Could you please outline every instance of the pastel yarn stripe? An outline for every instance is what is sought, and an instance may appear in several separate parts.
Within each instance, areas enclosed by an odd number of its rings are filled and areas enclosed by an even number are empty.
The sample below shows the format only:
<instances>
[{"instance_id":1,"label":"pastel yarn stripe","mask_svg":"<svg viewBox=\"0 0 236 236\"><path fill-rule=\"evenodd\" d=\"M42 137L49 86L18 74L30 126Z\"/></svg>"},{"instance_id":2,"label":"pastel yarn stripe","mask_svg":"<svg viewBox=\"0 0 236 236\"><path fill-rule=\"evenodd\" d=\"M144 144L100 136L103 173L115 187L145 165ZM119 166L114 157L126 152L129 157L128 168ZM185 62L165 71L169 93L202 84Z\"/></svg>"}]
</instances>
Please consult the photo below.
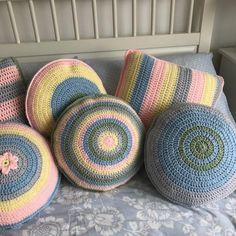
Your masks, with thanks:
<instances>
[{"instance_id":1,"label":"pastel yarn stripe","mask_svg":"<svg viewBox=\"0 0 236 236\"><path fill-rule=\"evenodd\" d=\"M0 156L7 152L9 152L18 157L17 168L10 170L8 174L4 174L0 172L0 180L1 184L0 193L0 232L10 228L18 227L29 220L50 203L58 188L60 179L59 174L53 159L48 143L40 134L28 127L20 124L8 123L0 125Z\"/></svg>"},{"instance_id":2,"label":"pastel yarn stripe","mask_svg":"<svg viewBox=\"0 0 236 236\"><path fill-rule=\"evenodd\" d=\"M188 68L187 68L152 57L145 54L140 51L133 50L129 50L126 54L125 62L118 85L116 92L116 95L129 103L138 114L146 127L147 129L154 118L173 104L189 102L210 106L214 106L222 91L224 82L222 77L209 74Z\"/></svg>"},{"instance_id":3,"label":"pastel yarn stripe","mask_svg":"<svg viewBox=\"0 0 236 236\"><path fill-rule=\"evenodd\" d=\"M54 152L58 165L68 179L78 186L88 189L103 191L112 189L128 181L139 169L142 163L142 150L144 138L144 128L141 121L133 109L127 104L121 100L112 96L98 95L96 96L88 96L80 99L73 103L61 116L58 121L54 132L52 136L52 144Z\"/></svg>"},{"instance_id":4,"label":"pastel yarn stripe","mask_svg":"<svg viewBox=\"0 0 236 236\"><path fill-rule=\"evenodd\" d=\"M134 91L138 90L140 91L139 95L135 94L130 98L129 103L135 104L133 105L136 107L137 107L139 113L144 96L145 95L149 79L149 78L151 74L154 61L151 57L150 59L149 57L144 55L142 59L142 62L139 69L139 73L136 80L134 87Z\"/></svg>"},{"instance_id":5,"label":"pastel yarn stripe","mask_svg":"<svg viewBox=\"0 0 236 236\"><path fill-rule=\"evenodd\" d=\"M0 69L6 69L12 66L15 66L15 62L14 61L12 58L6 58L2 60L0 64Z\"/></svg>"},{"instance_id":6,"label":"pastel yarn stripe","mask_svg":"<svg viewBox=\"0 0 236 236\"><path fill-rule=\"evenodd\" d=\"M208 92L211 90L216 90L216 81L210 76L206 74L205 77L205 84L203 92L202 101L201 99L201 104L206 105L210 104L212 103L214 98L214 94Z\"/></svg>"},{"instance_id":7,"label":"pastel yarn stripe","mask_svg":"<svg viewBox=\"0 0 236 236\"><path fill-rule=\"evenodd\" d=\"M99 93L105 94L106 92L100 79L94 70L86 64L79 60L73 59L62 59L51 62L46 65L35 75L28 88L26 100L26 112L30 125L43 134L49 136L56 120L65 108L77 99L86 95L101 94Z\"/></svg>"},{"instance_id":8,"label":"pastel yarn stripe","mask_svg":"<svg viewBox=\"0 0 236 236\"><path fill-rule=\"evenodd\" d=\"M127 148L127 152L123 153L121 156L117 155L119 153L116 153L116 155L115 159L104 159L102 158L98 160L96 160L96 156L93 157L93 153L91 152L87 152L84 150L78 150L80 155L77 155L82 158L80 160L83 165L89 168L89 167L93 165L94 169L97 169L97 173L103 175L118 174L121 168L125 168L125 166L129 166L134 160L136 156L135 153L137 149L138 151L138 147L136 143L134 143L134 145L128 149ZM88 124L89 120L84 120L82 124L81 123L81 127L85 127L77 134L76 133L76 137L80 137L81 134L81 139L77 141L77 140L73 141L74 151L78 145L83 145L82 141L87 139L85 138L88 137L86 130L93 127L84 124ZM136 129L137 128L132 125L132 123L124 119L122 119L122 115L118 113L114 112L113 114L121 123L129 125L131 133L127 133L129 138L134 137L134 138L138 138L138 134ZM98 121L106 119L108 120L110 116L110 112L109 111L106 115L105 111L102 115L100 113L94 114L100 117L97 121L98 125L100 122ZM132 158L126 159L124 157L130 153ZM105 165L109 162L114 168L110 169L110 165ZM102 163L105 166L101 169L99 168ZM118 133L114 133L113 135L117 138ZM100 143L101 146L105 143ZM105 146L105 148L110 146L103 145ZM91 158L95 160L90 160Z\"/></svg>"},{"instance_id":9,"label":"pastel yarn stripe","mask_svg":"<svg viewBox=\"0 0 236 236\"><path fill-rule=\"evenodd\" d=\"M24 105L25 99L26 87L24 82L20 71L17 65L12 58L6 58L0 62L0 122L4 123L6 122L10 122L14 121L20 123L28 123L25 115L25 103Z\"/></svg>"},{"instance_id":10,"label":"pastel yarn stripe","mask_svg":"<svg viewBox=\"0 0 236 236\"><path fill-rule=\"evenodd\" d=\"M236 190L236 132L235 125L217 110L202 105L188 104L180 104L171 107L163 113L155 120L150 128L145 145L145 166L149 177L156 188L163 196L176 203L189 206L197 206L222 199L231 193Z\"/></svg>"},{"instance_id":11,"label":"pastel yarn stripe","mask_svg":"<svg viewBox=\"0 0 236 236\"><path fill-rule=\"evenodd\" d=\"M24 111L20 111L14 108L17 107L23 107L25 103L25 96L23 95L16 98L10 99L12 100L5 101L1 103L0 104L0 111L4 111L5 112L1 113L1 121L4 122L13 120L16 122L20 120L23 121L25 121L24 117Z\"/></svg>"},{"instance_id":12,"label":"pastel yarn stripe","mask_svg":"<svg viewBox=\"0 0 236 236\"><path fill-rule=\"evenodd\" d=\"M3 85L10 84L14 82L18 81L18 79L20 75L19 71L15 69L17 68L15 67L17 66L13 65L5 68L0 69L0 73L1 75L0 80L0 84Z\"/></svg>"},{"instance_id":13,"label":"pastel yarn stripe","mask_svg":"<svg viewBox=\"0 0 236 236\"><path fill-rule=\"evenodd\" d=\"M157 111L155 109L157 106L158 97L164 80L162 74L163 76L164 70L164 63L161 61L156 61L155 64L153 76L159 79L156 80L158 81L152 80L149 81L150 87L145 96L145 98L144 102L142 106L141 112L139 114L142 119L144 124L148 123L149 119L150 116L154 116ZM151 101L150 102L150 97L151 95L154 99Z\"/></svg>"}]
</instances>

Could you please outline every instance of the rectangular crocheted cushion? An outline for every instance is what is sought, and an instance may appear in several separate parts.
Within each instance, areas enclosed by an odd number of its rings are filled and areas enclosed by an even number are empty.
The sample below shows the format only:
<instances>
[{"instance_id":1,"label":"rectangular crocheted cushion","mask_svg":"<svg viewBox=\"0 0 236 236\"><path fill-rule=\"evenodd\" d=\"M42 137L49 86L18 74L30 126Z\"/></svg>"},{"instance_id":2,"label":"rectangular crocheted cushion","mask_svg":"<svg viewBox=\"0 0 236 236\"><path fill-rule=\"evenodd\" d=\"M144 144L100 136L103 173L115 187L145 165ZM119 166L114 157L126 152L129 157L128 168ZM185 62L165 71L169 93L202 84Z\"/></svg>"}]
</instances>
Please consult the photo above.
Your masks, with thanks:
<instances>
[{"instance_id":1,"label":"rectangular crocheted cushion","mask_svg":"<svg viewBox=\"0 0 236 236\"><path fill-rule=\"evenodd\" d=\"M25 112L25 107L24 102L25 104L26 87L24 82L20 71L15 61L11 58L7 58L0 61L0 122L10 122L10 121L14 122L27 123Z\"/></svg>"},{"instance_id":2,"label":"rectangular crocheted cushion","mask_svg":"<svg viewBox=\"0 0 236 236\"><path fill-rule=\"evenodd\" d=\"M140 51L134 50L128 50L125 57L125 62L118 85L116 92L116 96L120 97L130 104L138 114L145 125L147 129L155 116L156 116L165 110L171 105L175 103L181 103L185 102L194 103L210 106L214 106L223 89L224 81L222 77L215 75L213 75L193 69L188 68L149 56Z\"/></svg>"}]
</instances>

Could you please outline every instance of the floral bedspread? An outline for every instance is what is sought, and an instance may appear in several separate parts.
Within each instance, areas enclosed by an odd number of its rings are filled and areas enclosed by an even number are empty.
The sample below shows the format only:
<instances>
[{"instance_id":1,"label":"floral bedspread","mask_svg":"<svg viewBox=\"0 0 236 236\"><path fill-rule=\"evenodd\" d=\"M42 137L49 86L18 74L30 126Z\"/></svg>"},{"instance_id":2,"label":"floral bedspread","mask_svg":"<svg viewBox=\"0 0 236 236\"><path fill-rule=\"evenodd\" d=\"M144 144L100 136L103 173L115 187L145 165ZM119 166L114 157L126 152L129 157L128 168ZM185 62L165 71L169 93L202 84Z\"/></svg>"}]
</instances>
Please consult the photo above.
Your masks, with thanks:
<instances>
[{"instance_id":1,"label":"floral bedspread","mask_svg":"<svg viewBox=\"0 0 236 236\"><path fill-rule=\"evenodd\" d=\"M146 235L156 235L160 236L165 235L182 235L201 236L208 235L231 236L236 235L236 193L231 194L228 198L222 200L216 203L206 205L199 208L188 208L173 204L161 197L156 191L149 181L144 173L140 173L125 185L111 191L102 193L83 190L73 186L65 180L63 180L58 194L51 205L44 210L41 214L28 224L24 225L21 229L9 231L3 235L10 236L56 236L79 235L102 235L106 236L115 235L129 236Z\"/></svg>"}]
</instances>

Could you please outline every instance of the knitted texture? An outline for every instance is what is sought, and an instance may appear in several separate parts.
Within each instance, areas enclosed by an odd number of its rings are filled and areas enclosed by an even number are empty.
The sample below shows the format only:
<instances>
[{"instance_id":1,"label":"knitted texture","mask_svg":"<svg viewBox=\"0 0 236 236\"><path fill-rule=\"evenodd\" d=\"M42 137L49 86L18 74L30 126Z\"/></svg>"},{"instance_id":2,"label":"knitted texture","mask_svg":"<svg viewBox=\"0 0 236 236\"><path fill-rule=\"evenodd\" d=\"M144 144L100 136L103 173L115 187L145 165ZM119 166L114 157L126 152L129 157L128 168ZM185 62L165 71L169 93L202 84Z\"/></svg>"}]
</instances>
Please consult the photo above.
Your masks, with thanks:
<instances>
[{"instance_id":1,"label":"knitted texture","mask_svg":"<svg viewBox=\"0 0 236 236\"><path fill-rule=\"evenodd\" d=\"M112 189L127 182L139 169L142 163L142 157L144 128L142 123L135 111L127 104L120 99L110 96L89 96L78 100L67 109L59 119L52 137L52 145L56 159L60 168L68 179L76 185L84 188L93 190L104 191Z\"/></svg>"},{"instance_id":2,"label":"knitted texture","mask_svg":"<svg viewBox=\"0 0 236 236\"><path fill-rule=\"evenodd\" d=\"M145 146L145 166L149 177L153 184L160 193L171 201L184 205L192 206L196 206L221 199L227 196L236 189L236 132L235 125L221 113L215 109L200 105L188 104L174 106L160 116L153 124L149 131Z\"/></svg>"},{"instance_id":3,"label":"knitted texture","mask_svg":"<svg viewBox=\"0 0 236 236\"><path fill-rule=\"evenodd\" d=\"M116 96L120 97L130 104L138 114L146 127L149 127L154 117L168 108L171 104L188 102L191 103L195 103L210 106L214 106L216 101L221 93L223 86L223 80L221 77L192 69L187 68L143 54L141 51L135 51L129 50L126 55L125 62L118 86L116 92Z\"/></svg>"},{"instance_id":4,"label":"knitted texture","mask_svg":"<svg viewBox=\"0 0 236 236\"><path fill-rule=\"evenodd\" d=\"M21 73L18 67L12 58L7 58L0 61L0 122L16 122L27 123L27 120L25 116L25 99L26 87L22 78Z\"/></svg>"},{"instance_id":5,"label":"knitted texture","mask_svg":"<svg viewBox=\"0 0 236 236\"><path fill-rule=\"evenodd\" d=\"M61 59L52 62L46 65L38 71L32 80L27 91L26 104L26 111L27 117L31 126L43 134L49 136L56 120L65 108L77 99L86 95L90 95L102 93L106 93L101 80L93 69L86 64L79 60L73 59Z\"/></svg>"},{"instance_id":6,"label":"knitted texture","mask_svg":"<svg viewBox=\"0 0 236 236\"><path fill-rule=\"evenodd\" d=\"M55 164L48 144L42 136L32 129L22 124L6 123L8 124L0 124L0 232L12 228L19 228L24 223L30 220L39 212L50 203L58 188L60 179L58 171Z\"/></svg>"}]
</instances>

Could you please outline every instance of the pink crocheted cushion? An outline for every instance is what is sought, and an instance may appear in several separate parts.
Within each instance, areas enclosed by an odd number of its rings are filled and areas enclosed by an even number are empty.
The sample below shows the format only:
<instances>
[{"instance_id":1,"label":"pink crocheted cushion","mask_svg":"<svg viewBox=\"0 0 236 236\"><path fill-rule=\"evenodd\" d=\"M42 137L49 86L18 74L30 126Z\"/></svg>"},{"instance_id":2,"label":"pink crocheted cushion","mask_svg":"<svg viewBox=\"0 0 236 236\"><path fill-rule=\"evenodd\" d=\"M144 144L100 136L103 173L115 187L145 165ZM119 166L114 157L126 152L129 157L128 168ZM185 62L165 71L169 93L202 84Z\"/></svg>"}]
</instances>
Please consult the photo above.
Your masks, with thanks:
<instances>
[{"instance_id":1,"label":"pink crocheted cushion","mask_svg":"<svg viewBox=\"0 0 236 236\"><path fill-rule=\"evenodd\" d=\"M27 123L25 115L25 101L26 87L24 82L20 71L15 61L11 58L6 58L0 62L0 122L7 122L12 121L16 122Z\"/></svg>"}]
</instances>

